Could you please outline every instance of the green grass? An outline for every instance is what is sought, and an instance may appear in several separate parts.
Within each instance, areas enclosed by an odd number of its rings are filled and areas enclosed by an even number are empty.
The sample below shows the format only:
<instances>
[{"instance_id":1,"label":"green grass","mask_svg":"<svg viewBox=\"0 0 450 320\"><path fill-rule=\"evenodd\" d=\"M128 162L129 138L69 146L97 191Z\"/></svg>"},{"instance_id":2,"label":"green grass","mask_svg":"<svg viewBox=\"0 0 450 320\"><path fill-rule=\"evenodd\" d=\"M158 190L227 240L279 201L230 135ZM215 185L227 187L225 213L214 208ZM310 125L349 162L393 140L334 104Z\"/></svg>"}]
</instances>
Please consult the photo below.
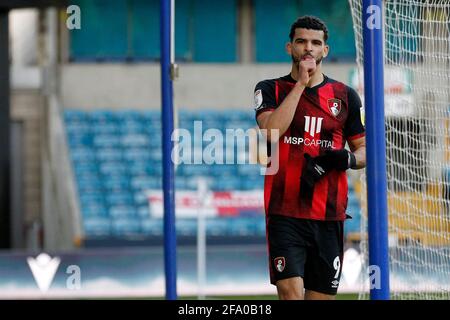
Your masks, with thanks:
<instances>
[{"instance_id":1,"label":"green grass","mask_svg":"<svg viewBox=\"0 0 450 320\"><path fill-rule=\"evenodd\" d=\"M276 295L259 295L261 296L253 295L244 295L240 296L208 296L204 299L211 300L278 300L278 299ZM345 294L338 294L336 298L336 300L358 300L358 294L356 293L347 293ZM186 297L179 297L180 300L197 300L197 296L188 296Z\"/></svg>"}]
</instances>

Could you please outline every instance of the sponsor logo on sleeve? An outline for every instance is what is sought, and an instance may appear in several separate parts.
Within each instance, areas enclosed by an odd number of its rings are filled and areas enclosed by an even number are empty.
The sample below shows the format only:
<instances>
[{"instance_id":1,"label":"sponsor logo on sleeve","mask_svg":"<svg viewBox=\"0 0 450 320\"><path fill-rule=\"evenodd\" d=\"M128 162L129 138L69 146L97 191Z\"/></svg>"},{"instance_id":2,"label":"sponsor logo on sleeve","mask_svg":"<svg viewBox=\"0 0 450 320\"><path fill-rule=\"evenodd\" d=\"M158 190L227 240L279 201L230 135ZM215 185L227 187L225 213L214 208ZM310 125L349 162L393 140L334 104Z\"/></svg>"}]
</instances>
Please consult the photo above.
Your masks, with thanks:
<instances>
[{"instance_id":1,"label":"sponsor logo on sleeve","mask_svg":"<svg viewBox=\"0 0 450 320\"><path fill-rule=\"evenodd\" d=\"M255 90L254 97L254 108L256 111L262 108L263 99L262 92L260 89L256 91Z\"/></svg>"}]
</instances>

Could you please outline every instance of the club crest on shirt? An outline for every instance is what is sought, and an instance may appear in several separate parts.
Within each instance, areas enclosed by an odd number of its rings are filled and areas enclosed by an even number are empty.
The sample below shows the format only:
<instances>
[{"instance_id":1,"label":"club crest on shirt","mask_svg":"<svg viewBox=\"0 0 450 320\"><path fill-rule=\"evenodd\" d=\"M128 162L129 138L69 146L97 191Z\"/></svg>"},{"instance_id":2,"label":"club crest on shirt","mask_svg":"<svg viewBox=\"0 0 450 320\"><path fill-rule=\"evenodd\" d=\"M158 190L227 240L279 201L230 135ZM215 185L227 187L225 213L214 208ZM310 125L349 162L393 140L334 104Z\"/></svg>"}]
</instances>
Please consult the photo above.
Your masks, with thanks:
<instances>
[{"instance_id":1,"label":"club crest on shirt","mask_svg":"<svg viewBox=\"0 0 450 320\"><path fill-rule=\"evenodd\" d=\"M274 260L275 267L278 272L283 272L283 271L285 268L285 258L283 257L276 257Z\"/></svg>"},{"instance_id":2,"label":"club crest on shirt","mask_svg":"<svg viewBox=\"0 0 450 320\"><path fill-rule=\"evenodd\" d=\"M341 111L341 100L339 99L333 98L327 100L327 104L330 111L333 115L333 116L337 117Z\"/></svg>"},{"instance_id":3,"label":"club crest on shirt","mask_svg":"<svg viewBox=\"0 0 450 320\"><path fill-rule=\"evenodd\" d=\"M262 92L260 89L256 91L255 90L254 97L254 108L255 110L259 110L262 106L263 99Z\"/></svg>"}]
</instances>

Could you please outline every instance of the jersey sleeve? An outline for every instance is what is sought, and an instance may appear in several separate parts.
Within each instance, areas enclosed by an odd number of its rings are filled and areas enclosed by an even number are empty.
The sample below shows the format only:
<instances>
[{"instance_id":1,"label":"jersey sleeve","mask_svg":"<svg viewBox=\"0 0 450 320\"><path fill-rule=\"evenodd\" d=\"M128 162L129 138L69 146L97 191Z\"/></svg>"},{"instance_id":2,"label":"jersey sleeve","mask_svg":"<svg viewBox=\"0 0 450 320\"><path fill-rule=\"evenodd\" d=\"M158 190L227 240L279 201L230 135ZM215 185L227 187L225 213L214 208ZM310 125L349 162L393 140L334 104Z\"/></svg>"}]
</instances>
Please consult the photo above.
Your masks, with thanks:
<instances>
[{"instance_id":1,"label":"jersey sleeve","mask_svg":"<svg viewBox=\"0 0 450 320\"><path fill-rule=\"evenodd\" d=\"M275 92L275 81L271 80L265 80L258 83L255 88L254 93L254 109L256 113L256 117L263 112L275 109L277 106Z\"/></svg>"},{"instance_id":2,"label":"jersey sleeve","mask_svg":"<svg viewBox=\"0 0 450 320\"><path fill-rule=\"evenodd\" d=\"M362 106L360 97L354 89L348 87L348 116L345 123L344 129L344 133L347 140L353 140L365 136L365 129L362 123L361 114L361 110Z\"/></svg>"}]
</instances>

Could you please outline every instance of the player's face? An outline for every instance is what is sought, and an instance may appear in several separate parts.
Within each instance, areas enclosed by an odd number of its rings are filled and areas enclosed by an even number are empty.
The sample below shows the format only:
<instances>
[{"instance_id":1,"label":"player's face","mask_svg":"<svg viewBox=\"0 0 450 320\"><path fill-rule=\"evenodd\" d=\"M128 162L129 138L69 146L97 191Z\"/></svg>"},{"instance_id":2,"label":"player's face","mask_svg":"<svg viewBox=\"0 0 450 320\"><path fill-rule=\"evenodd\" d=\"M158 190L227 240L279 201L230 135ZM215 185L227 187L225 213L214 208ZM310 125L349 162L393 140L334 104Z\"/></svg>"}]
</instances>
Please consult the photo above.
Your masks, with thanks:
<instances>
[{"instance_id":1,"label":"player's face","mask_svg":"<svg viewBox=\"0 0 450 320\"><path fill-rule=\"evenodd\" d=\"M294 36L292 42L288 43L287 48L288 53L290 54L294 63L298 64L301 60L307 56L312 56L316 61L317 66L328 53L329 47L325 44L324 37L324 32L321 30L316 30L300 28L296 28Z\"/></svg>"}]
</instances>

